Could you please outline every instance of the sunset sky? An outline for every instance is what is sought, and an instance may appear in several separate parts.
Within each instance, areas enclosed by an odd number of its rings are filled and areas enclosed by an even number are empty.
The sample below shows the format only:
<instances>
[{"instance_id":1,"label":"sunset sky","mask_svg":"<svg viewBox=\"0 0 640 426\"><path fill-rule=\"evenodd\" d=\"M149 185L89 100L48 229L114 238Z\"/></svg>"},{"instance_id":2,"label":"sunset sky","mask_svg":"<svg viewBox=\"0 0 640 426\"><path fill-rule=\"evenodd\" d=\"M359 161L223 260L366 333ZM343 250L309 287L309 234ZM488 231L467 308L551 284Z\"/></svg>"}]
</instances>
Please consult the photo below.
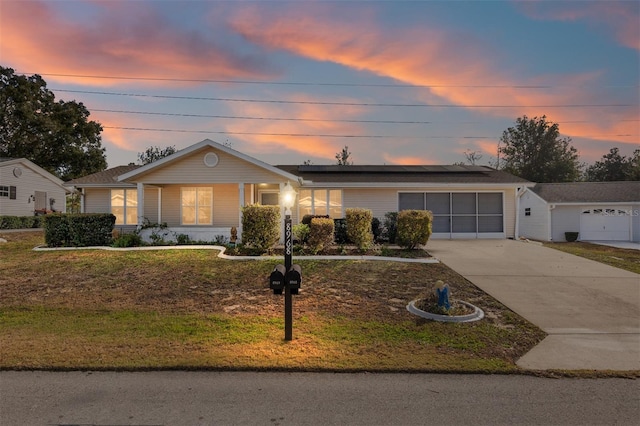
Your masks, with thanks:
<instances>
[{"instance_id":1,"label":"sunset sky","mask_svg":"<svg viewBox=\"0 0 640 426\"><path fill-rule=\"evenodd\" d=\"M18 74L41 74L58 99L81 101L104 127L102 138L110 167L137 161L137 154L150 146L185 148L207 137L271 164L334 164L334 155L347 144L355 164L447 164L463 161L465 150L482 152L481 165L495 160L500 134L522 116L543 116L559 124L562 136L570 136L584 163L592 163L615 146L629 156L640 142L640 1L223 1L0 1L0 65L13 68Z\"/></svg>"}]
</instances>

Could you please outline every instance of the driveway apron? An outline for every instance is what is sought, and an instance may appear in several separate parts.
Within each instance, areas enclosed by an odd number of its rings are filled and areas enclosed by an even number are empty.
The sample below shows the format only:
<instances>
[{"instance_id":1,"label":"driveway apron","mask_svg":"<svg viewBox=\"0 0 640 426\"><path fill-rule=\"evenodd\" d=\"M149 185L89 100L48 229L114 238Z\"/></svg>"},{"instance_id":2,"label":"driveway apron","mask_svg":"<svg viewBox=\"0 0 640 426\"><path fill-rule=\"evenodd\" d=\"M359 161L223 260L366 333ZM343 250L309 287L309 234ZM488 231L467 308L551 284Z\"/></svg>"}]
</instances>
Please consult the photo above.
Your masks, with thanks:
<instances>
[{"instance_id":1,"label":"driveway apron","mask_svg":"<svg viewBox=\"0 0 640 426\"><path fill-rule=\"evenodd\" d=\"M545 247L539 244L512 240L430 240L426 248L432 255L517 313L544 330L548 335L542 342L518 360L517 364L523 368L537 370L640 370L640 275Z\"/></svg>"}]
</instances>

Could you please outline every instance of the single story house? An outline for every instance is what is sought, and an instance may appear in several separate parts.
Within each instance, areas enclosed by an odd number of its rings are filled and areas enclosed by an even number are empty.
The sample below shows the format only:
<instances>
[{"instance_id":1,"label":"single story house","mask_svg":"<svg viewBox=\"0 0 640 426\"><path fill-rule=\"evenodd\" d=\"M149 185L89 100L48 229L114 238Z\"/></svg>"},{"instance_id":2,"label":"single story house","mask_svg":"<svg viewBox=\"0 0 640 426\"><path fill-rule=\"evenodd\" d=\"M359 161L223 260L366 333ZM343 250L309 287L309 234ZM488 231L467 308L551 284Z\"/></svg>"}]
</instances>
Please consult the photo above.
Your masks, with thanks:
<instances>
[{"instance_id":1,"label":"single story house","mask_svg":"<svg viewBox=\"0 0 640 426\"><path fill-rule=\"evenodd\" d=\"M63 181L26 158L0 158L0 216L32 216L37 213L43 213L53 211L66 212L66 194L71 191L65 187Z\"/></svg>"},{"instance_id":2,"label":"single story house","mask_svg":"<svg viewBox=\"0 0 640 426\"><path fill-rule=\"evenodd\" d=\"M185 234L195 240L212 240L219 235L229 238L231 227L235 227L241 237L241 208L247 204L280 205L284 216L280 193L288 181L297 191L297 204L291 211L294 225L306 214L327 215L333 218L344 218L346 208L355 207L371 209L375 217L383 219L385 213L408 209L428 209L434 213L433 238L517 238L518 191L534 183L497 170L483 166L444 166L352 165L297 165L273 166L210 140L204 140L145 166L133 165L118 167L67 182L65 186L81 192L81 211L88 213L112 212L116 217L116 227L134 228L146 221L153 223L166 223L174 234Z\"/></svg>"},{"instance_id":3,"label":"single story house","mask_svg":"<svg viewBox=\"0 0 640 426\"><path fill-rule=\"evenodd\" d=\"M520 194L518 217L520 236L543 241L565 241L565 232L579 232L578 239L584 241L623 241L640 242L640 181L620 181L613 182L540 183L524 189Z\"/></svg>"}]
</instances>

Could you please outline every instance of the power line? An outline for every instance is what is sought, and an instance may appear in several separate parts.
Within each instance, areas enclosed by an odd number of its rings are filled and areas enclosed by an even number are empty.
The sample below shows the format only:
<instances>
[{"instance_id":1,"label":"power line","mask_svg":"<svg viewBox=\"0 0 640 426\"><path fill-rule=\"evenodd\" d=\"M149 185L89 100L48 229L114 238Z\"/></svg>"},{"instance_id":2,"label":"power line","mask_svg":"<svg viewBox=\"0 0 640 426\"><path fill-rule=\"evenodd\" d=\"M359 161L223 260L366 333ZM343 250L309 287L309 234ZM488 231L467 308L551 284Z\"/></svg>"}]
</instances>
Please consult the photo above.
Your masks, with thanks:
<instances>
[{"instance_id":1,"label":"power line","mask_svg":"<svg viewBox=\"0 0 640 426\"><path fill-rule=\"evenodd\" d=\"M399 104L348 102L308 101L274 100L247 99L185 96L157 95L128 93L90 91L80 90L58 89L52 89L52 91L71 93L93 94L115 96L140 97L170 99L195 100L236 102L259 103L292 104L319 105L344 106L363 106L386 107L408 107L431 108L521 108L525 107L532 108L591 108L614 107L634 107L634 104L575 104L553 105L467 105L445 104Z\"/></svg>"},{"instance_id":2,"label":"power line","mask_svg":"<svg viewBox=\"0 0 640 426\"><path fill-rule=\"evenodd\" d=\"M68 74L46 73L30 73L22 72L22 74L37 74L43 76L65 77L95 79L123 80L142 81L156 81L177 82L200 83L233 84L262 85L316 86L323 87L331 86L338 87L374 87L397 88L484 88L488 89L497 88L532 89L547 89L563 87L578 88L584 86L568 85L458 85L448 85L442 84L424 85L400 83L390 83L386 84L380 83L341 83L319 82L283 82L251 80L197 79L164 78L156 77L136 77L93 75ZM609 88L636 88L640 85L606 85L598 87Z\"/></svg>"},{"instance_id":3,"label":"power line","mask_svg":"<svg viewBox=\"0 0 640 426\"><path fill-rule=\"evenodd\" d=\"M205 118L237 119L240 120L257 120L280 121L322 122L336 122L359 123L402 124L433 124L429 121L407 121L385 120L366 120L344 119L324 119L302 118L259 117L245 116L212 115L200 114L174 113L118 110L100 109L92 109L91 112L100 112L145 115L168 116L184 117Z\"/></svg>"},{"instance_id":4,"label":"power line","mask_svg":"<svg viewBox=\"0 0 640 426\"><path fill-rule=\"evenodd\" d=\"M369 139L462 139L496 139L496 136L409 136L387 135L373 135L333 134L290 133L247 132L221 131L199 130L169 129L139 128L134 127L102 126L106 129L111 129L137 131L172 132L181 133L219 134L234 135L272 136L310 137L340 138ZM640 135L624 134L613 134L609 135L603 135L581 136L586 138L601 137L636 137Z\"/></svg>"}]
</instances>

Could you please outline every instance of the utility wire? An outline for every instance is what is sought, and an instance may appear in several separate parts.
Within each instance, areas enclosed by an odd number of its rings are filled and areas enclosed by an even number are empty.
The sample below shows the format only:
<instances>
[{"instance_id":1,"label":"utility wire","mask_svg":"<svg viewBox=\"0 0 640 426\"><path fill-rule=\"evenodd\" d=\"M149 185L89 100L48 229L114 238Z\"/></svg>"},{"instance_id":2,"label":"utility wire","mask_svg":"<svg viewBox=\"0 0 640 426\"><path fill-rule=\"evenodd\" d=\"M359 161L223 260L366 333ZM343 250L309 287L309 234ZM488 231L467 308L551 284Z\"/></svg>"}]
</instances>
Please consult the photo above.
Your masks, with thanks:
<instances>
[{"instance_id":1,"label":"utility wire","mask_svg":"<svg viewBox=\"0 0 640 426\"><path fill-rule=\"evenodd\" d=\"M346 106L363 106L386 107L409 107L432 108L521 108L525 107L534 108L585 108L618 107L634 107L634 104L576 104L554 105L467 105L445 104L397 104L375 103L343 102L309 101L271 100L247 99L206 97L178 96L141 94L77 90L61 89L52 89L50 90L58 92L90 94L116 96L141 97L171 99L194 100L219 101L234 102L261 103L292 104L319 105Z\"/></svg>"},{"instance_id":2,"label":"utility wire","mask_svg":"<svg viewBox=\"0 0 640 426\"><path fill-rule=\"evenodd\" d=\"M234 84L265 85L315 86L356 87L426 88L504 88L527 89L546 89L564 87L576 88L584 86L566 85L457 85L447 85L443 84L425 85L398 83L390 83L386 84L380 83L339 83L317 82L283 82L251 80L197 79L164 78L156 77L137 77L90 75L68 74L46 73L30 73L20 72L23 74L36 74L44 76L100 79L121 80L146 81L159 81L180 82L203 83ZM636 88L640 85L606 85L598 87L609 88Z\"/></svg>"}]
</instances>

